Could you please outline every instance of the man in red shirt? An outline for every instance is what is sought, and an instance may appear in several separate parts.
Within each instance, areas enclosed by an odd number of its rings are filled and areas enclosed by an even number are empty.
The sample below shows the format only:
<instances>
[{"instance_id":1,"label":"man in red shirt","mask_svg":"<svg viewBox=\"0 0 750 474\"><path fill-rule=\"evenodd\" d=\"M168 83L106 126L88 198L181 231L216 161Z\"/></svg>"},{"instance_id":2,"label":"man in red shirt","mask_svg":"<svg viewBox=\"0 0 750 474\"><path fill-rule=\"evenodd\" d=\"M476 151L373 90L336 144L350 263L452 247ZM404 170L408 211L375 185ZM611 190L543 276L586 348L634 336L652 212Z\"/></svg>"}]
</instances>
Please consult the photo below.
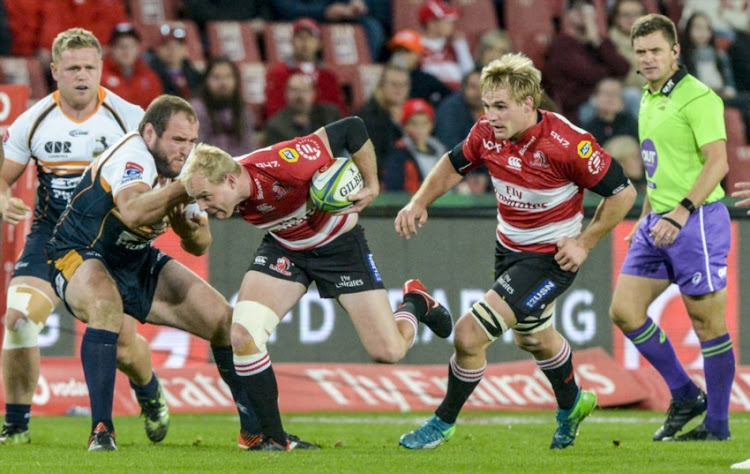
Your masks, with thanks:
<instances>
[{"instance_id":1,"label":"man in red shirt","mask_svg":"<svg viewBox=\"0 0 750 474\"><path fill-rule=\"evenodd\" d=\"M318 57L320 49L320 29L317 22L309 18L301 18L293 23L292 56L284 62L278 63L269 69L266 76L266 101L264 113L265 118L269 118L286 105L285 94L286 83L290 76L297 73L304 73L312 79L316 93L316 103L329 102L339 107L343 116L347 110L344 100L342 91L335 73L321 64Z\"/></svg>"},{"instance_id":2,"label":"man in red shirt","mask_svg":"<svg viewBox=\"0 0 750 474\"><path fill-rule=\"evenodd\" d=\"M624 217L633 204L636 193L618 163L598 145L592 135L576 127L559 115L538 109L542 95L541 74L524 54L507 54L482 69L480 87L485 115L475 124L466 139L441 158L409 203L397 214L395 230L407 239L427 222L427 206L461 181L464 174L485 164L492 178L498 202L498 219L495 254L495 280L491 289L460 318L456 325L454 342L455 352L449 363L447 393L434 415L421 427L402 436L399 444L410 449L434 448L453 437L459 412L486 372L486 349L505 332L513 328L516 346L532 354L539 368L549 380L557 402L557 427L550 448L561 449L573 444L580 424L596 407L596 393L581 389L575 381L570 344L552 325L555 300L571 285L591 249ZM582 230L584 189L589 189L603 197L595 215L586 228Z\"/></svg>"},{"instance_id":3,"label":"man in red shirt","mask_svg":"<svg viewBox=\"0 0 750 474\"><path fill-rule=\"evenodd\" d=\"M163 93L163 89L160 79L156 74L140 56L140 36L131 23L119 23L113 30L110 38L108 55L104 58L101 84L105 87L130 102L138 105L146 110L151 101Z\"/></svg>"}]
</instances>

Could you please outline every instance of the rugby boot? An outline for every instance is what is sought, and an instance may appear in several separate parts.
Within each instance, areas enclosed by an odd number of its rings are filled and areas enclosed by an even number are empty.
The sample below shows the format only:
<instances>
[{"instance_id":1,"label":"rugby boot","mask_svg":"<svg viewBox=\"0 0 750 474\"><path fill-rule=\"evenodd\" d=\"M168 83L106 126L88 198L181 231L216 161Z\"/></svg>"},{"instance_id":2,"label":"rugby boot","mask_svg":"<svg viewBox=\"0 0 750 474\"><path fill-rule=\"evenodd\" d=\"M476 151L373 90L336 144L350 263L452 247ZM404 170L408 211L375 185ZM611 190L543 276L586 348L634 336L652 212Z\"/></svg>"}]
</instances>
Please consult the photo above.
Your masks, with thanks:
<instances>
[{"instance_id":1,"label":"rugby boot","mask_svg":"<svg viewBox=\"0 0 750 474\"><path fill-rule=\"evenodd\" d=\"M159 386L156 396L143 402L139 401L141 409L141 413L144 418L144 426L148 439L154 442L161 442L166 436L168 431L170 418L169 411L161 386Z\"/></svg>"},{"instance_id":2,"label":"rugby boot","mask_svg":"<svg viewBox=\"0 0 750 474\"><path fill-rule=\"evenodd\" d=\"M410 279L404 283L402 289L404 298L408 294L420 295L425 301L427 310L424 315L418 315L419 321L423 323L434 333L441 338L447 338L451 333L453 329L453 323L451 315L447 309L430 296L425 287L418 279Z\"/></svg>"},{"instance_id":3,"label":"rugby boot","mask_svg":"<svg viewBox=\"0 0 750 474\"><path fill-rule=\"evenodd\" d=\"M102 421L96 427L90 436L88 444L88 451L117 451L117 447L115 441L115 435L114 431L110 432Z\"/></svg>"},{"instance_id":4,"label":"rugby boot","mask_svg":"<svg viewBox=\"0 0 750 474\"><path fill-rule=\"evenodd\" d=\"M26 443L30 443L30 434L28 429L22 429L16 425L12 424L4 424L2 430L0 433L0 445L22 444Z\"/></svg>"},{"instance_id":5,"label":"rugby boot","mask_svg":"<svg viewBox=\"0 0 750 474\"><path fill-rule=\"evenodd\" d=\"M287 440L285 445L271 438L261 435L261 439L245 449L251 451L281 451L302 450L317 450L321 448L318 445L308 442L302 440L298 437L287 433Z\"/></svg>"},{"instance_id":6,"label":"rugby boot","mask_svg":"<svg viewBox=\"0 0 750 474\"><path fill-rule=\"evenodd\" d=\"M593 412L597 404L597 399L595 393L580 389L574 405L571 409L565 410L557 409L556 419L558 426L549 449L563 449L573 444L578 433L580 423L589 415Z\"/></svg>"},{"instance_id":7,"label":"rugby boot","mask_svg":"<svg viewBox=\"0 0 750 474\"><path fill-rule=\"evenodd\" d=\"M455 424L450 424L443 421L434 414L431 418L420 427L412 431L401 436L399 443L402 446L409 449L433 449L443 443L448 441L454 436L456 427Z\"/></svg>"},{"instance_id":8,"label":"rugby boot","mask_svg":"<svg viewBox=\"0 0 750 474\"><path fill-rule=\"evenodd\" d=\"M691 400L672 400L667 413L667 418L663 425L657 430L653 436L653 441L671 441L674 437L688 422L706 411L707 402L705 392L701 390L697 397Z\"/></svg>"},{"instance_id":9,"label":"rugby boot","mask_svg":"<svg viewBox=\"0 0 750 474\"><path fill-rule=\"evenodd\" d=\"M673 439L676 441L730 441L730 436L723 437L711 431L702 423L692 430Z\"/></svg>"}]
</instances>

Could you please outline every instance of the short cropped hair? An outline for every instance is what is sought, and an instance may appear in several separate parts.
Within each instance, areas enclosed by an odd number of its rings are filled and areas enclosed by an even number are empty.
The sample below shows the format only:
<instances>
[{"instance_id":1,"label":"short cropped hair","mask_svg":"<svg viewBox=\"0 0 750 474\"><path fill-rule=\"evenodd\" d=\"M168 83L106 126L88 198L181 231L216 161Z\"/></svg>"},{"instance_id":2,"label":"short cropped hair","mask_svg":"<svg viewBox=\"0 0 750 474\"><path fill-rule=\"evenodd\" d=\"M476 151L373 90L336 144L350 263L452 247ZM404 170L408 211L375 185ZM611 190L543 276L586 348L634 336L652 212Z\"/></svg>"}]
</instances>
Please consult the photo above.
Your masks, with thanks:
<instances>
[{"instance_id":1,"label":"short cropped hair","mask_svg":"<svg viewBox=\"0 0 750 474\"><path fill-rule=\"evenodd\" d=\"M191 104L184 99L177 96L164 94L159 96L150 103L139 125L139 133L143 134L146 124L151 123L155 130L158 137L161 137L166 129L170 118L177 113L183 112L187 115L191 122L196 122L198 119L195 111Z\"/></svg>"},{"instance_id":2,"label":"short cropped hair","mask_svg":"<svg viewBox=\"0 0 750 474\"><path fill-rule=\"evenodd\" d=\"M58 34L53 42L52 49L52 59L55 64L61 63L61 57L63 52L72 49L93 48L97 50L100 60L102 56L102 48L100 42L91 31L80 28L71 28Z\"/></svg>"},{"instance_id":3,"label":"short cropped hair","mask_svg":"<svg viewBox=\"0 0 750 474\"><path fill-rule=\"evenodd\" d=\"M227 174L240 175L240 165L226 152L216 147L202 143L197 145L188 158L181 172L181 182L186 185L196 176L203 176L210 182L214 184L221 184Z\"/></svg>"},{"instance_id":4,"label":"short cropped hair","mask_svg":"<svg viewBox=\"0 0 750 474\"><path fill-rule=\"evenodd\" d=\"M671 47L678 43L678 38L675 25L672 20L665 16L660 14L648 14L637 19L631 30L631 46L635 40L633 39L649 35L655 32L661 32Z\"/></svg>"},{"instance_id":5,"label":"short cropped hair","mask_svg":"<svg viewBox=\"0 0 750 474\"><path fill-rule=\"evenodd\" d=\"M522 53L509 53L493 61L483 68L480 78L480 89L482 94L493 91L498 88L506 88L511 98L517 103L523 103L526 97L531 96L534 102L534 106L538 107L541 100L542 92L541 81L542 75L529 58Z\"/></svg>"}]
</instances>

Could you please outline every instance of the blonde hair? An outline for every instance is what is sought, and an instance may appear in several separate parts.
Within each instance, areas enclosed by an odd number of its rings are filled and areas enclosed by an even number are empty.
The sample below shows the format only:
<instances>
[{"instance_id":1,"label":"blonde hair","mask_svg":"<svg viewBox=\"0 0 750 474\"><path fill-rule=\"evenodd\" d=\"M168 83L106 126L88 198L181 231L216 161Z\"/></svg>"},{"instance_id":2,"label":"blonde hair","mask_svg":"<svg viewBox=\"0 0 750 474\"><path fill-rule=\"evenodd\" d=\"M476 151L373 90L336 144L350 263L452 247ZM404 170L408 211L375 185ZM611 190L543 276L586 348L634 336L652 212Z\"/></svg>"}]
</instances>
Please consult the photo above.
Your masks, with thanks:
<instances>
[{"instance_id":1,"label":"blonde hair","mask_svg":"<svg viewBox=\"0 0 750 474\"><path fill-rule=\"evenodd\" d=\"M526 97L532 97L535 107L538 107L542 97L541 73L529 58L522 53L508 53L490 63L482 69L480 80L480 89L482 94L501 88L507 89L509 96L517 103L522 104Z\"/></svg>"},{"instance_id":2,"label":"blonde hair","mask_svg":"<svg viewBox=\"0 0 750 474\"><path fill-rule=\"evenodd\" d=\"M102 54L102 48L100 42L91 31L80 28L71 28L58 34L54 40L52 47L52 59L55 64L60 64L61 58L63 52L72 49L95 48L101 60Z\"/></svg>"},{"instance_id":3,"label":"blonde hair","mask_svg":"<svg viewBox=\"0 0 750 474\"><path fill-rule=\"evenodd\" d=\"M210 182L214 184L221 184L227 174L240 175L240 165L226 152L217 147L202 143L196 146L188 158L182 170L180 180L185 186L193 180L195 176L202 176Z\"/></svg>"}]
</instances>

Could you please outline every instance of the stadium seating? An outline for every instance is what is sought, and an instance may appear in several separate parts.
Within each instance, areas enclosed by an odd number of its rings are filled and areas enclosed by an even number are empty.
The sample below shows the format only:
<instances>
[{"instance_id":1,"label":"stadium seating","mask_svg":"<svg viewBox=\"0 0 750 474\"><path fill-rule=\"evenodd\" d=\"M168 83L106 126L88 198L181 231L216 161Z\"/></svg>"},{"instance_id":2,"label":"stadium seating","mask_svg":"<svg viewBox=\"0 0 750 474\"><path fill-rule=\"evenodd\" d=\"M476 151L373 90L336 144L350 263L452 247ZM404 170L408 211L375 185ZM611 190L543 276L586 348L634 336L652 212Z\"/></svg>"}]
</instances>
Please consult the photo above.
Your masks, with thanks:
<instances>
[{"instance_id":1,"label":"stadium seating","mask_svg":"<svg viewBox=\"0 0 750 474\"><path fill-rule=\"evenodd\" d=\"M266 64L271 65L275 63L280 62L291 55L292 47L291 43L293 32L291 23L267 23L264 28L263 36L264 40L266 59Z\"/></svg>"},{"instance_id":2,"label":"stadium seating","mask_svg":"<svg viewBox=\"0 0 750 474\"><path fill-rule=\"evenodd\" d=\"M410 28L420 30L421 28L418 19L418 12L424 0L392 0L392 19L393 31L396 32L405 28Z\"/></svg>"},{"instance_id":3,"label":"stadium seating","mask_svg":"<svg viewBox=\"0 0 750 474\"><path fill-rule=\"evenodd\" d=\"M724 183L727 192L733 191L735 183L742 181L750 181L750 149L748 146L745 127L741 113L735 108L727 107L725 110L725 120L727 136L727 151L729 167L729 172L726 177Z\"/></svg>"},{"instance_id":4,"label":"stadium seating","mask_svg":"<svg viewBox=\"0 0 750 474\"><path fill-rule=\"evenodd\" d=\"M555 34L553 19L560 14L559 0L504 0L504 14L507 31L512 41L514 50L522 52L534 61L537 68L543 70L544 66L546 51Z\"/></svg>"},{"instance_id":5,"label":"stadium seating","mask_svg":"<svg viewBox=\"0 0 750 474\"><path fill-rule=\"evenodd\" d=\"M211 56L225 56L234 61L239 61L260 62L261 58L255 33L252 27L251 22L247 21L242 22L236 21L211 21L206 23L206 30L208 41L209 52Z\"/></svg>"},{"instance_id":6,"label":"stadium seating","mask_svg":"<svg viewBox=\"0 0 750 474\"><path fill-rule=\"evenodd\" d=\"M493 0L462 0L460 1L454 1L453 5L457 6L460 12L459 18L456 24L456 30L464 34L468 41L472 51L473 51L481 35L486 32L498 28L499 25Z\"/></svg>"},{"instance_id":7,"label":"stadium seating","mask_svg":"<svg viewBox=\"0 0 750 474\"><path fill-rule=\"evenodd\" d=\"M39 100L48 93L45 75L40 63L36 58L17 57L5 56L7 57L0 57L0 69L5 83L10 84L24 84L30 86L30 92L29 99L33 101Z\"/></svg>"},{"instance_id":8,"label":"stadium seating","mask_svg":"<svg viewBox=\"0 0 750 474\"><path fill-rule=\"evenodd\" d=\"M352 83L351 110L356 111L368 100L378 81L382 73L383 68L383 64L362 64L357 67L357 80Z\"/></svg>"},{"instance_id":9,"label":"stadium seating","mask_svg":"<svg viewBox=\"0 0 750 474\"><path fill-rule=\"evenodd\" d=\"M127 3L132 21L139 24L160 23L178 19L178 14L181 4L181 0L128 0Z\"/></svg>"},{"instance_id":10,"label":"stadium seating","mask_svg":"<svg viewBox=\"0 0 750 474\"><path fill-rule=\"evenodd\" d=\"M237 61L237 65L240 73L242 90L244 101L254 112L256 119L256 127L262 126L261 120L263 116L262 110L265 102L265 91L266 67L262 62L242 61Z\"/></svg>"}]
</instances>

